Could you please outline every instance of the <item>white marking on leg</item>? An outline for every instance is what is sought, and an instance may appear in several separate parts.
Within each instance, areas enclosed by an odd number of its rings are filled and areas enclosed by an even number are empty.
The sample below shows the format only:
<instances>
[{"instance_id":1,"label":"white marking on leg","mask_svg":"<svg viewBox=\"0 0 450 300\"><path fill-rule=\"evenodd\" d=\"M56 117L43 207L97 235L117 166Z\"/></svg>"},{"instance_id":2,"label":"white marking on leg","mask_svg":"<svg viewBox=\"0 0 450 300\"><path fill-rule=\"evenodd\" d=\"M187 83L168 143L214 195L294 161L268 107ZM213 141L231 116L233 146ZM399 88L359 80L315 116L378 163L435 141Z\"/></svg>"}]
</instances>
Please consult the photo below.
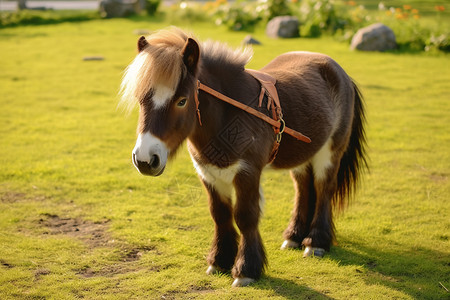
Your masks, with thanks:
<instances>
[{"instance_id":1,"label":"white marking on leg","mask_svg":"<svg viewBox=\"0 0 450 300\"><path fill-rule=\"evenodd\" d=\"M300 246L300 244L294 241L290 240L285 240L282 245L281 248L281 250L292 249L301 247Z\"/></svg>"},{"instance_id":2,"label":"white marking on leg","mask_svg":"<svg viewBox=\"0 0 450 300\"><path fill-rule=\"evenodd\" d=\"M325 250L322 248L321 248L306 246L303 255L304 258L311 256L319 257L323 257L325 253Z\"/></svg>"},{"instance_id":3,"label":"white marking on leg","mask_svg":"<svg viewBox=\"0 0 450 300\"><path fill-rule=\"evenodd\" d=\"M232 286L233 287L242 287L247 286L256 281L256 280L251 278L245 277L241 277L243 278L236 278L233 283Z\"/></svg>"},{"instance_id":4,"label":"white marking on leg","mask_svg":"<svg viewBox=\"0 0 450 300\"><path fill-rule=\"evenodd\" d=\"M294 241L290 240L285 240L282 245L281 248L283 250L288 249L299 248L300 244Z\"/></svg>"},{"instance_id":5,"label":"white marking on leg","mask_svg":"<svg viewBox=\"0 0 450 300\"><path fill-rule=\"evenodd\" d=\"M315 155L312 160L312 163L315 179L325 179L327 173L327 169L328 169L333 166L332 162L332 158L333 154L331 148L332 142L331 138L330 138Z\"/></svg>"},{"instance_id":6,"label":"white marking on leg","mask_svg":"<svg viewBox=\"0 0 450 300\"><path fill-rule=\"evenodd\" d=\"M219 272L217 268L215 266L209 265L207 270L206 273L207 275L211 275L218 274Z\"/></svg>"}]
</instances>

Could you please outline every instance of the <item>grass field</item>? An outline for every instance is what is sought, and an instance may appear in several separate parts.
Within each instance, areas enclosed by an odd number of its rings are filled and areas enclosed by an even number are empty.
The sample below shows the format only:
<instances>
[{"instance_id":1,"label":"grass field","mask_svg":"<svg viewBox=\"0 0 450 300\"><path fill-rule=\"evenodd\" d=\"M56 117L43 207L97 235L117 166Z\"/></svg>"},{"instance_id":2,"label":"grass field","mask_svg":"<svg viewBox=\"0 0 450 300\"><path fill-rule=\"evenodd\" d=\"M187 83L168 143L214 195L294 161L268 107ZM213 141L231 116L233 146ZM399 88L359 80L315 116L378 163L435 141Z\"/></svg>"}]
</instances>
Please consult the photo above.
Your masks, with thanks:
<instances>
[{"instance_id":1,"label":"grass field","mask_svg":"<svg viewBox=\"0 0 450 300\"><path fill-rule=\"evenodd\" d=\"M213 231L213 223L209 215L206 198L186 151L182 151L159 178L150 178L139 175L129 160L135 141L136 111L129 118L116 109L118 88L123 70L135 55L136 29L156 30L169 24L138 19L122 19L3 29L0 35L0 299L72 299L76 298L99 299L265 299L448 299L450 295L443 287L450 288L450 130L450 56L442 54L363 53L350 51L345 43L339 43L330 38L312 39L271 40L258 30L254 36L264 44L254 48L254 58L248 67L259 68L280 53L293 50L305 50L323 52L335 58L360 85L366 99L371 172L367 174L359 192L347 211L336 220L338 244L322 259L303 259L301 251L281 251L282 233L289 219L292 207L293 189L287 172L267 171L262 179L267 203L260 227L269 260L268 270L260 281L248 288L232 289L230 275L206 276L206 259ZM188 28L201 39L213 38L238 46L246 33L234 33L206 24L197 24ZM83 56L103 55L104 61L83 61Z\"/></svg>"}]
</instances>

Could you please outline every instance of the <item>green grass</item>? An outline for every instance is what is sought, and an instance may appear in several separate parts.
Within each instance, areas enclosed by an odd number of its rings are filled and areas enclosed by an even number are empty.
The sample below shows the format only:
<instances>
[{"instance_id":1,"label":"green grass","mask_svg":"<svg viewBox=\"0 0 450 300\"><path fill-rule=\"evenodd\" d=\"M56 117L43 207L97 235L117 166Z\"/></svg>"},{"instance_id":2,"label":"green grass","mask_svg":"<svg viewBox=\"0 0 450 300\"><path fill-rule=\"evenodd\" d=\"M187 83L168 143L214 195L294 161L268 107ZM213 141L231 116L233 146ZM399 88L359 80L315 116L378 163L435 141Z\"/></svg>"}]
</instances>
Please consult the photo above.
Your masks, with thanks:
<instances>
[{"instance_id":1,"label":"green grass","mask_svg":"<svg viewBox=\"0 0 450 300\"><path fill-rule=\"evenodd\" d=\"M336 221L338 243L324 259L302 259L300 251L281 251L282 233L289 219L293 193L288 173L267 171L262 179L267 202L260 228L269 259L269 267L264 278L248 288L232 289L230 275L210 276L205 275L207 255L213 230L205 196L185 149L170 165L163 176L156 178L141 177L131 164L130 154L135 142L136 111L129 118L116 109L118 88L123 70L135 55L136 29L155 30L169 25L137 18L128 20L98 20L80 23L1 29L0 38L0 298L111 299L148 298L153 299L196 298L253 299L257 298L294 299L302 298L325 299L442 299L450 297L440 284L450 288L450 207L448 199L450 192L450 121L448 96L450 92L450 59L444 54L366 53L349 51L347 45L329 38L313 39L271 40L258 30L255 35L264 45L254 48L254 58L248 67L259 68L280 53L293 50L305 50L323 52L335 58L360 85L366 98L371 168L354 202ZM189 27L201 40L212 38L237 46L247 33L235 33L206 24L196 24ZM81 61L87 55L102 55L104 61Z\"/></svg>"}]
</instances>

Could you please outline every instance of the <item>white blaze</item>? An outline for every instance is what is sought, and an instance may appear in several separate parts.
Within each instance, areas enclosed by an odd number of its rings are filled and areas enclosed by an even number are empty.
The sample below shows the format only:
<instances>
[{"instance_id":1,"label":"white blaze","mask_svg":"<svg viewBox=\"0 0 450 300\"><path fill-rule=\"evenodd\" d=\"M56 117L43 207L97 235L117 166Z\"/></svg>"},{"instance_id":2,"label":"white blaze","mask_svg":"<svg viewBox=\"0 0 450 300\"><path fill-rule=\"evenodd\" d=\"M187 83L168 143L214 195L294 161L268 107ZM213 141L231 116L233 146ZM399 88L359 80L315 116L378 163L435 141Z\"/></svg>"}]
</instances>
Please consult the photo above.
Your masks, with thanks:
<instances>
[{"instance_id":1,"label":"white blaze","mask_svg":"<svg viewBox=\"0 0 450 300\"><path fill-rule=\"evenodd\" d=\"M154 92L152 98L152 100L156 109L160 108L164 106L171 100L175 93L172 89L167 87L163 85L161 85L154 88Z\"/></svg>"}]
</instances>

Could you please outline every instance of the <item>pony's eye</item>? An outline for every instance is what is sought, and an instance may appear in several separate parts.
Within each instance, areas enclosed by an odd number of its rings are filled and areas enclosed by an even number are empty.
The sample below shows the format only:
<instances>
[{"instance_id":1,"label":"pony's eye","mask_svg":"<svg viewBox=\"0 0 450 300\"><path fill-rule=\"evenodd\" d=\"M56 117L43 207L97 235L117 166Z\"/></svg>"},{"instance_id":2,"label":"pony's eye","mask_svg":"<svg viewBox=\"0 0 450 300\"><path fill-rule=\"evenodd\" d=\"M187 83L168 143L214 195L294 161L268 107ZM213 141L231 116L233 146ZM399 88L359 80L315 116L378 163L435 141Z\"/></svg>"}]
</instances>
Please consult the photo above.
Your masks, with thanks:
<instances>
[{"instance_id":1,"label":"pony's eye","mask_svg":"<svg viewBox=\"0 0 450 300\"><path fill-rule=\"evenodd\" d=\"M184 107L186 105L187 101L187 99L185 98L183 98L179 100L177 104L178 107Z\"/></svg>"}]
</instances>

